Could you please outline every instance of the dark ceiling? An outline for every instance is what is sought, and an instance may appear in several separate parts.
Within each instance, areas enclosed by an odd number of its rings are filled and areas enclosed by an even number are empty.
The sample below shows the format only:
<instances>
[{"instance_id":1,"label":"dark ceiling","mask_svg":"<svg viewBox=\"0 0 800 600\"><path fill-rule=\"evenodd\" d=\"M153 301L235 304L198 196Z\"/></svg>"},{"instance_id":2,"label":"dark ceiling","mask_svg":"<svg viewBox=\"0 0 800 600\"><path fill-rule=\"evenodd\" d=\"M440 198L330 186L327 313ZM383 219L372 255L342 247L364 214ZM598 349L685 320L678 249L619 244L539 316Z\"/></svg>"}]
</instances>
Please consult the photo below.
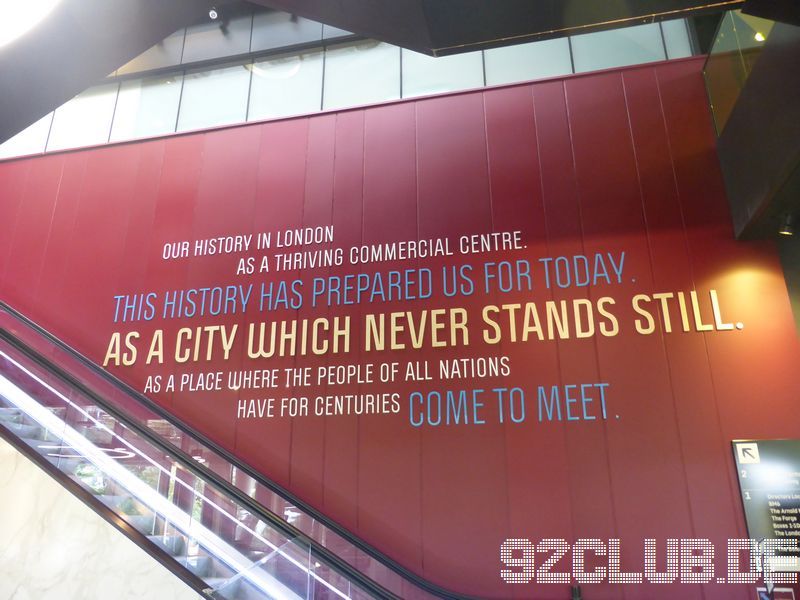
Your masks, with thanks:
<instances>
[{"instance_id":1,"label":"dark ceiling","mask_svg":"<svg viewBox=\"0 0 800 600\"><path fill-rule=\"evenodd\" d=\"M743 0L443 0L249 0L254 3L293 13L368 37L382 40L423 53L439 56L539 39L543 39L683 16L704 11L718 11L740 6Z\"/></svg>"}]
</instances>

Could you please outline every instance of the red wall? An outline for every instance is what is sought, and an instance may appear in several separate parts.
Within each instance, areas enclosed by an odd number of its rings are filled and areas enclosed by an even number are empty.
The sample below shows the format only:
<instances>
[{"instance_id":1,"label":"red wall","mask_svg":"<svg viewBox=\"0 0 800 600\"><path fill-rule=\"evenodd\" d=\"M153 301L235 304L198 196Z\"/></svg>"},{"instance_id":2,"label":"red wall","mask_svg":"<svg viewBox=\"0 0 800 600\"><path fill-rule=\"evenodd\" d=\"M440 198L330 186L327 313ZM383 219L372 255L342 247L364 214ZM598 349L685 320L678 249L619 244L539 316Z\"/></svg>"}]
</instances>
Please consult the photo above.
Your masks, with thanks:
<instances>
[{"instance_id":1,"label":"red wall","mask_svg":"<svg viewBox=\"0 0 800 600\"><path fill-rule=\"evenodd\" d=\"M499 546L505 538L622 538L624 567L641 570L643 538L710 538L721 551L727 538L746 536L730 449L731 439L797 437L798 349L786 290L773 244L734 242L715 150L699 60L688 60L225 129L0 163L0 297L101 363L113 331L139 331L145 340L158 327L170 338L181 326L239 323L244 336L247 322L350 314L356 340L365 313L464 306L477 327L485 304L611 296L620 335L554 340L484 344L476 331L470 347L367 353L355 342L351 354L250 361L237 349L231 359L192 364L122 367L113 370L143 390L148 375L259 367L425 360L433 366L443 357L509 356L512 373L505 379L363 385L359 390L400 392L401 412L389 415L236 419L236 392L158 393L156 399L266 474L420 574L460 592L498 598L566 598L566 585L510 585L500 579ZM165 242L334 224L334 247L440 237L486 232L520 230L527 249L366 266L364 272L471 264L477 276L484 261L529 259L534 266L534 291L446 298L438 291L431 300L300 309L199 319L114 323L114 295L300 278L309 286L313 277L361 272L360 265L236 276L239 254L165 261L160 256ZM485 425L411 427L407 396L412 390L490 388L523 387L530 403L526 422L498 424L496 407L487 400ZM643 336L634 331L633 295L698 290L704 315L710 315L710 289L718 292L723 319L744 324L743 330L699 332L676 331ZM607 381L608 420L541 422L536 418L536 386ZM623 282L547 290L538 258L626 252ZM585 598L676 598L674 586L600 586L584 590ZM745 599L753 592L745 586L682 586L680 598ZM297 391L310 394L358 392L357 385L334 389Z\"/></svg>"}]
</instances>

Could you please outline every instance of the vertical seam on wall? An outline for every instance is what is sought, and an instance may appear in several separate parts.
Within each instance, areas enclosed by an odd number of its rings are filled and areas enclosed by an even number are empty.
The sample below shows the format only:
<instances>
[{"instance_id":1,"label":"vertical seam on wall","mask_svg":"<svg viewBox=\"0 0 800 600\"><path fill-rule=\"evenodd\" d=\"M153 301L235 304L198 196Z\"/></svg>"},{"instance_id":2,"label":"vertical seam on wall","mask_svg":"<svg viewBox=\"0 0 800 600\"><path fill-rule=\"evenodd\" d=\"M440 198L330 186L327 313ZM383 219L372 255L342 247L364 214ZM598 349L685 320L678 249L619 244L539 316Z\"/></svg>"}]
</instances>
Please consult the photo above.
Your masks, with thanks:
<instances>
[{"instance_id":1,"label":"vertical seam on wall","mask_svg":"<svg viewBox=\"0 0 800 600\"><path fill-rule=\"evenodd\" d=\"M22 183L18 192L15 196L18 198L15 208L11 230L5 238L9 240L7 251L7 259L11 257L19 227L20 214L23 209L25 192L27 188L31 170L31 161L24 161L16 164L21 164L24 171L22 178ZM10 264L10 260L6 260L4 263L0 263L0 284L4 281L7 275Z\"/></svg>"},{"instance_id":2,"label":"vertical seam on wall","mask_svg":"<svg viewBox=\"0 0 800 600\"><path fill-rule=\"evenodd\" d=\"M419 491L418 498L419 520L419 562L422 573L425 569L425 550L424 527L424 479L423 475L424 469L423 451L424 441L424 430L420 427L417 432L418 446L418 471ZM420 102L416 100L413 104L414 110L414 146L415 154L414 158L415 198L415 214L416 238L419 239L420 235L420 214L419 205L420 201L419 186L419 110Z\"/></svg>"},{"instance_id":3,"label":"vertical seam on wall","mask_svg":"<svg viewBox=\"0 0 800 600\"><path fill-rule=\"evenodd\" d=\"M34 292L34 298L39 298L43 274L47 260L48 250L51 245L53 234L53 229L56 219L56 215L59 205L59 198L63 181L65 168L68 161L66 156L62 158L59 170L58 183L55 190L54 199L46 236L40 264L33 290Z\"/></svg>"},{"instance_id":4,"label":"vertical seam on wall","mask_svg":"<svg viewBox=\"0 0 800 600\"><path fill-rule=\"evenodd\" d=\"M531 103L533 112L537 158L537 162L539 169L539 186L541 194L542 210L544 219L545 239L545 247L547 251L547 256L552 256L550 240L550 233L548 223L548 214L544 181L544 171L542 163L542 150L539 133L539 127L536 108L535 85L530 86ZM563 387L564 383L562 373L562 366L561 353L558 344L556 340L555 357L559 384ZM574 536L576 528L575 523L575 517L571 500L571 489L568 487L567 494L570 499L569 511L570 527L570 536ZM569 437L567 428L563 424L561 428L562 434L562 440L564 452L564 456L568 456ZM550 300L554 298L552 289L547 292Z\"/></svg>"},{"instance_id":5,"label":"vertical seam on wall","mask_svg":"<svg viewBox=\"0 0 800 600\"><path fill-rule=\"evenodd\" d=\"M339 151L339 138L338 133L341 114L337 112L333 116L333 145L331 169L330 200L330 208L329 221L334 228L335 209L335 205L337 197L336 189L337 171L337 155ZM322 439L321 450L322 448L320 485L321 505L324 509L326 505L328 487L326 475L328 470L327 465L327 457L328 427L331 419L323 418ZM325 318L330 318L331 314L331 308L329 304L325 313ZM329 384L326 383L324 387L324 393L328 394ZM329 276L332 270L330 265L327 272Z\"/></svg>"},{"instance_id":6,"label":"vertical seam on wall","mask_svg":"<svg viewBox=\"0 0 800 600\"><path fill-rule=\"evenodd\" d=\"M572 123L568 97L567 84L566 80L561 81L567 120L567 125L575 186L575 197L578 210L578 221L580 229L580 243L581 251L585 256L585 242L584 221L581 200L581 195L579 182ZM604 453L606 469L606 479L608 483L608 490L611 503L610 508L613 529L616 536L619 531L619 526L617 514L617 501L614 491L614 484L611 465L608 420L603 422L603 431ZM596 336L592 342L594 349L594 360L598 379L601 375L600 350ZM622 586L622 598L626 597L624 586ZM588 295L591 297L591 290ZM621 85L621 75L619 75Z\"/></svg>"},{"instance_id":7,"label":"vertical seam on wall","mask_svg":"<svg viewBox=\"0 0 800 600\"><path fill-rule=\"evenodd\" d=\"M254 235L256 239L256 249L258 246L257 215L259 184L261 180L260 176L263 161L261 161L265 128L259 126L258 131L258 143L256 151L256 158L253 178L252 203L250 214L250 223L251 231L257 231ZM239 426L243 420L238 418L234 422L233 433L234 447L238 447L239 437ZM246 327L248 320L246 313L242 312L237 321L241 326L243 331ZM239 360L240 368L244 369L245 357L243 353ZM241 398L237 396L237 403Z\"/></svg>"},{"instance_id":8,"label":"vertical seam on wall","mask_svg":"<svg viewBox=\"0 0 800 600\"><path fill-rule=\"evenodd\" d=\"M484 129L484 137L485 161L487 172L487 189L489 198L490 220L491 231L495 232L495 226L494 203L491 176L491 172L489 148L489 142L488 125L486 105L486 92L484 91L481 95L482 113Z\"/></svg>"},{"instance_id":9,"label":"vertical seam on wall","mask_svg":"<svg viewBox=\"0 0 800 600\"><path fill-rule=\"evenodd\" d=\"M79 183L77 187L77 200L69 224L69 240L67 244L68 249L72 247L75 236L76 226L82 200L86 174L88 170L88 157L85 156L80 162L79 168L80 172ZM54 280L57 284L57 289L62 290L66 276L66 270L62 269L56 276ZM63 179L59 186L59 194L60 196ZM79 156L79 152L72 156ZM69 256L64 260L69 260Z\"/></svg>"},{"instance_id":10,"label":"vertical seam on wall","mask_svg":"<svg viewBox=\"0 0 800 600\"><path fill-rule=\"evenodd\" d=\"M486 97L488 92L485 90L481 92L482 114L484 127L486 175L490 212L490 221L491 231L495 233L495 211L491 171L491 159L489 143L488 116L486 104ZM502 446L503 458L502 467L504 478L504 483L502 491L505 499L505 524L507 532L512 529L511 517L512 511L509 488L510 479L509 472L510 460L509 462L508 437L509 425L506 421L502 426ZM492 300L498 304L499 290L493 290ZM509 391L509 409L511 408L510 389ZM502 353L503 343L501 339L500 348ZM485 84L485 68L484 70L484 86ZM483 51L480 52L483 60Z\"/></svg>"},{"instance_id":11,"label":"vertical seam on wall","mask_svg":"<svg viewBox=\"0 0 800 600\"><path fill-rule=\"evenodd\" d=\"M306 125L305 138L303 176L302 174L303 187L301 205L300 226L302 227L305 221L307 194L307 185L309 157L312 118L308 116L304 118ZM296 419L290 419L289 424L288 457L288 476L289 486L293 485L294 475L295 471L292 466L296 464L294 460L294 443ZM300 313L300 308L293 310L295 319L299 321ZM297 356L293 356L292 368L297 368Z\"/></svg>"},{"instance_id":12,"label":"vertical seam on wall","mask_svg":"<svg viewBox=\"0 0 800 600\"><path fill-rule=\"evenodd\" d=\"M481 50L482 73L483 79L483 86L486 87L487 85L486 67L485 52L484 50ZM485 108L485 103L484 106Z\"/></svg>"},{"instance_id":13,"label":"vertical seam on wall","mask_svg":"<svg viewBox=\"0 0 800 600\"><path fill-rule=\"evenodd\" d=\"M668 350L665 334L661 330L659 338L669 380L668 384L672 401L672 412L676 435L679 443L678 447L684 484L683 493L685 499L692 535L696 536L696 520L692 508L689 480L677 406L677 398L673 376L673 371ZM648 251L648 256L652 280L651 285L656 288L655 274L656 272L654 260L652 238L648 221L638 155L635 141L624 72L622 76L623 92L631 144L633 153L641 206L641 211ZM663 130L665 138L668 142L668 133L663 118L663 108L661 104L655 69L652 69L653 77L656 84L656 92L659 96L659 109L661 113ZM677 200L677 189L673 191ZM670 168L672 163L670 154Z\"/></svg>"},{"instance_id":14,"label":"vertical seam on wall","mask_svg":"<svg viewBox=\"0 0 800 600\"><path fill-rule=\"evenodd\" d=\"M362 119L361 176L361 215L360 242L363 246L365 237L365 192L366 170L366 137L367 111L361 111ZM357 414L356 439L356 465L355 516L356 532L360 531L360 508L361 458L361 429L362 423L361 416ZM359 392L361 392L361 385L359 385Z\"/></svg>"},{"instance_id":15,"label":"vertical seam on wall","mask_svg":"<svg viewBox=\"0 0 800 600\"><path fill-rule=\"evenodd\" d=\"M665 131L667 132L667 149L669 154L674 186L683 232L684 245L689 265L689 272L692 288L694 289L696 280L694 270L694 261L692 257L691 246L686 225L682 199L675 166L675 160L661 90L661 83L656 69L655 73L658 96ZM711 389L716 418L717 434L724 443L726 439L722 426L717 390L714 381L713 372L705 333L702 333L702 337L705 354L708 377ZM739 508L734 498L739 497L738 486L733 483L730 472L727 473L728 485L732 492L729 496L731 503L731 512L735 519L739 513ZM726 464L729 460L727 456L723 460Z\"/></svg>"}]
</instances>

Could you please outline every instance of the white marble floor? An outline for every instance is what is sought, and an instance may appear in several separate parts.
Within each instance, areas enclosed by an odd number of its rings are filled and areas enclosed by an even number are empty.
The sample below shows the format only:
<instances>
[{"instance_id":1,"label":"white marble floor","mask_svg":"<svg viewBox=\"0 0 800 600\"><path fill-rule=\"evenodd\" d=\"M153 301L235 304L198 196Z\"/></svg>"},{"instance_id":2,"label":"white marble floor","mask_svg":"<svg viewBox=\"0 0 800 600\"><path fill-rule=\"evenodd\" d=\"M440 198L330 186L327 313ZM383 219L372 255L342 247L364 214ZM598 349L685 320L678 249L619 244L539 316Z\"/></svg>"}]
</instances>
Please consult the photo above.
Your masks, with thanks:
<instances>
[{"instance_id":1,"label":"white marble floor","mask_svg":"<svg viewBox=\"0 0 800 600\"><path fill-rule=\"evenodd\" d=\"M162 600L197 600L198 596L170 572L62 487L37 466L0 438L0 600Z\"/></svg>"}]
</instances>

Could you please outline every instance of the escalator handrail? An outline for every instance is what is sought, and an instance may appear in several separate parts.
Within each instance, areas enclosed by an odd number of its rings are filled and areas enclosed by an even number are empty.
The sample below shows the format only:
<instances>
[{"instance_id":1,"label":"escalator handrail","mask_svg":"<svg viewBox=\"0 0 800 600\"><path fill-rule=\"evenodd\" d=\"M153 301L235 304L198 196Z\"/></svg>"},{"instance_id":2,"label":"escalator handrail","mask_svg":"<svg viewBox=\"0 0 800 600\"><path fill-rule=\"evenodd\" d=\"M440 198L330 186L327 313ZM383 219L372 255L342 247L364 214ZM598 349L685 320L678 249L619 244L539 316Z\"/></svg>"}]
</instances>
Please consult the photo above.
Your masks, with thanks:
<instances>
[{"instance_id":1,"label":"escalator handrail","mask_svg":"<svg viewBox=\"0 0 800 600\"><path fill-rule=\"evenodd\" d=\"M284 487L268 478L194 428L88 358L5 302L0 299L0 309L67 353L95 374L133 398L173 426L180 430L271 491L281 497L364 553L429 594L447 600L478 600L472 597L450 591L414 573L305 502ZM396 598L396 596L341 559L319 543L284 520L178 448L169 445L151 431L125 415L50 360L28 347L13 334L0 327L0 335L15 345L24 347L20 349L48 369L52 370L76 386L104 408L141 434L144 438L169 454L181 459L185 467L199 477L211 479L216 486L245 505L248 510L272 524L288 537L297 539L308 545L332 566L380 597Z\"/></svg>"},{"instance_id":2,"label":"escalator handrail","mask_svg":"<svg viewBox=\"0 0 800 600\"><path fill-rule=\"evenodd\" d=\"M0 338L11 345L39 366L54 374L82 393L125 426L134 431L148 442L180 463L182 467L204 481L213 485L221 492L233 498L250 512L267 522L288 539L312 549L318 557L338 572L369 591L380 599L393 600L400 600L396 595L387 590L298 529L261 505L213 471L201 465L181 449L167 442L105 400L84 384L54 363L31 348L4 328L0 326Z\"/></svg>"}]
</instances>

